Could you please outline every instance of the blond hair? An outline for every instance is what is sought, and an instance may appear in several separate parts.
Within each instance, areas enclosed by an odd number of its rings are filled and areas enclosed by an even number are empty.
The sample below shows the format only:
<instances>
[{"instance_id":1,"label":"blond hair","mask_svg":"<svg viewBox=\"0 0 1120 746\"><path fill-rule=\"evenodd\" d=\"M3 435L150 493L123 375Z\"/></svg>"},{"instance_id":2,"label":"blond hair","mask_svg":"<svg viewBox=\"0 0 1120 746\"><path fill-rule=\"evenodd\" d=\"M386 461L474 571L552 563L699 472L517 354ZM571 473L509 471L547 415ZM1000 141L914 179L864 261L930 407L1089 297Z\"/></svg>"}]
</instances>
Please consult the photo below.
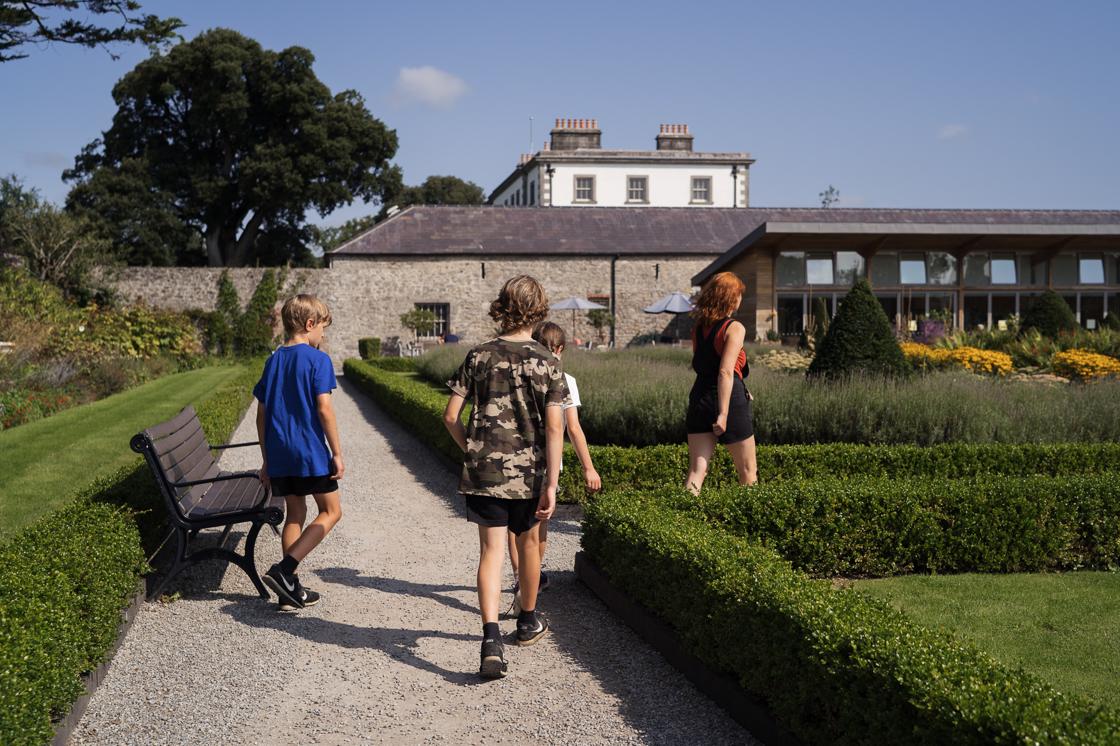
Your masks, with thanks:
<instances>
[{"instance_id":1,"label":"blond hair","mask_svg":"<svg viewBox=\"0 0 1120 746\"><path fill-rule=\"evenodd\" d=\"M529 275L521 275L508 280L503 286L498 297L490 305L489 316L500 325L501 333L509 333L527 327L531 327L544 320L548 313L548 299L540 283Z\"/></svg>"},{"instance_id":2,"label":"blond hair","mask_svg":"<svg viewBox=\"0 0 1120 746\"><path fill-rule=\"evenodd\" d=\"M304 332L309 321L317 324L321 323L328 326L332 323L332 318L329 310L325 303L315 296L306 294L299 294L288 299L284 304L281 310L281 316L283 323L286 337L290 338L298 333Z\"/></svg>"}]
</instances>

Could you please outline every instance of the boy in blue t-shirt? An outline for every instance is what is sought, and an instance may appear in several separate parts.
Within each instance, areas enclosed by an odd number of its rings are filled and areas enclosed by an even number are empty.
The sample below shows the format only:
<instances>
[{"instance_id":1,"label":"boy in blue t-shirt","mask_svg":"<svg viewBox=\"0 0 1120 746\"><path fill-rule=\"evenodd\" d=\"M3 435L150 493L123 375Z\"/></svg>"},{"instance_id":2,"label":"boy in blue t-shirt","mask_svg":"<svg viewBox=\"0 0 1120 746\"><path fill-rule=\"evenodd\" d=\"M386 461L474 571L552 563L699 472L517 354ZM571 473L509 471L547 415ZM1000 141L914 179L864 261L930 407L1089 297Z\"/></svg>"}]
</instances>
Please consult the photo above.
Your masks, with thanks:
<instances>
[{"instance_id":1,"label":"boy in blue t-shirt","mask_svg":"<svg viewBox=\"0 0 1120 746\"><path fill-rule=\"evenodd\" d=\"M258 401L257 427L264 463L260 472L262 482L271 487L273 495L286 497L286 518L282 535L283 558L261 578L278 595L281 611L292 611L317 604L320 595L303 587L295 573L297 566L326 536L341 518L339 483L345 469L330 392L337 386L331 358L319 349L325 328L331 324L331 315L325 304L314 296L301 294L286 300L281 312L287 341L268 358L253 394ZM304 526L307 514L306 495L313 495L320 513L305 530Z\"/></svg>"}]
</instances>

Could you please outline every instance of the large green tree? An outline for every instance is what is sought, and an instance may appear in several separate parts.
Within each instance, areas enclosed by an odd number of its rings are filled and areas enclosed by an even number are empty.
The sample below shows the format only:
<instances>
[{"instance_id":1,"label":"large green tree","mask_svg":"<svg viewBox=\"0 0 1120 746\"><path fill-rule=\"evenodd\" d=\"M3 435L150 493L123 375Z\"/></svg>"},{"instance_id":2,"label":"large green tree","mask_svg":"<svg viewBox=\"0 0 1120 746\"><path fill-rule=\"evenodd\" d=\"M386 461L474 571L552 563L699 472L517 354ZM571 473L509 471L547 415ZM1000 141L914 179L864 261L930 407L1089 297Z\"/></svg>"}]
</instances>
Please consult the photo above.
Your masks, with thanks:
<instances>
[{"instance_id":1,"label":"large green tree","mask_svg":"<svg viewBox=\"0 0 1120 746\"><path fill-rule=\"evenodd\" d=\"M102 213L116 245L125 245L137 256L156 256L167 248L137 239L137 231L130 231L125 201L103 212L111 185L133 173L138 182L119 191L121 200L130 195L142 208L165 209L202 236L209 266L241 266L259 260L258 247L267 245L269 261L285 261L305 251L309 233L305 214L311 207L323 215L352 200L380 201L400 190L400 170L389 163L397 149L397 134L371 115L359 94L348 89L335 95L312 72L313 54L298 46L275 52L232 30L215 29L149 58L123 77L112 90L118 110L108 131L85 148L65 177L77 183L69 201L71 209Z\"/></svg>"},{"instance_id":2,"label":"large green tree","mask_svg":"<svg viewBox=\"0 0 1120 746\"><path fill-rule=\"evenodd\" d=\"M25 46L52 43L69 43L88 47L105 46L114 43L139 42L152 45L168 41L183 24L178 18L162 19L154 15L136 15L141 3L132 0L0 0L0 62L26 58ZM79 20L66 14L81 12L87 20ZM107 22L119 25L102 25L98 16L105 16Z\"/></svg>"},{"instance_id":3,"label":"large green tree","mask_svg":"<svg viewBox=\"0 0 1120 746\"><path fill-rule=\"evenodd\" d=\"M405 186L394 196L387 200L377 220L383 219L387 213L388 208L394 206L402 208L413 205L482 205L486 196L481 186L451 175L434 175L429 177L419 186Z\"/></svg>"}]
</instances>

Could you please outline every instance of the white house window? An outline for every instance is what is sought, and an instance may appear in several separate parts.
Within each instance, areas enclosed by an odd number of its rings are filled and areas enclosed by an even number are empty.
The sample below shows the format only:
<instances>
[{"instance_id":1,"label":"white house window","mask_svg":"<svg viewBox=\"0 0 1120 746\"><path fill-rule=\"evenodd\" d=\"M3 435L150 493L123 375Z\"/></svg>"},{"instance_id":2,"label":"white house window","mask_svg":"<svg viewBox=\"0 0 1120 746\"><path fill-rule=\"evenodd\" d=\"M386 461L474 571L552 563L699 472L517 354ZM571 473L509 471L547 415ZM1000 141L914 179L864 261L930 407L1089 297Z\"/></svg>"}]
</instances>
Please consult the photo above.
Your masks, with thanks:
<instances>
[{"instance_id":1,"label":"white house window","mask_svg":"<svg viewBox=\"0 0 1120 746\"><path fill-rule=\"evenodd\" d=\"M415 303L416 309L430 311L436 316L436 322L431 332L427 335L420 335L426 337L439 337L448 333L449 329L450 305L446 303Z\"/></svg>"},{"instance_id":2,"label":"white house window","mask_svg":"<svg viewBox=\"0 0 1120 746\"><path fill-rule=\"evenodd\" d=\"M575 202L585 202L590 203L595 201L595 176L575 176Z\"/></svg>"},{"instance_id":3,"label":"white house window","mask_svg":"<svg viewBox=\"0 0 1120 746\"><path fill-rule=\"evenodd\" d=\"M707 204L711 203L711 177L692 177L691 182L691 202Z\"/></svg>"},{"instance_id":4,"label":"white house window","mask_svg":"<svg viewBox=\"0 0 1120 746\"><path fill-rule=\"evenodd\" d=\"M648 203L648 177L644 176L629 176L627 179L627 202L638 203Z\"/></svg>"},{"instance_id":5,"label":"white house window","mask_svg":"<svg viewBox=\"0 0 1120 746\"><path fill-rule=\"evenodd\" d=\"M1081 284L1103 284L1105 281L1104 265L1102 256L1083 255L1079 257L1079 278Z\"/></svg>"}]
</instances>

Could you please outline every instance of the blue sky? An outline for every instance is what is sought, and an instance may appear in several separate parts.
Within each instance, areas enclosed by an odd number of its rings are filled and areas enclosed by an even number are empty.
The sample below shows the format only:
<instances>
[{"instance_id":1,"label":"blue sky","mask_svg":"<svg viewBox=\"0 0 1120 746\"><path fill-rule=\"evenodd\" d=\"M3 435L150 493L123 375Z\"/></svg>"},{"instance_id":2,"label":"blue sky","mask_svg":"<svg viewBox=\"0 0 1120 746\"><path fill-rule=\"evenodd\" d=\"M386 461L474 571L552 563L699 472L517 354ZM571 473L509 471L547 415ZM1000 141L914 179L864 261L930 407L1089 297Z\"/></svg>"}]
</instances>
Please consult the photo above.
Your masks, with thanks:
<instances>
[{"instance_id":1,"label":"blue sky","mask_svg":"<svg viewBox=\"0 0 1120 746\"><path fill-rule=\"evenodd\" d=\"M1119 2L695 2L418 2L243 0L142 0L143 11L181 17L188 38L216 25L235 29L274 49L300 44L315 53L317 75L334 91L352 87L363 94L371 111L398 131L405 182L418 183L430 174L455 174L493 190L529 146L529 116L534 118L533 148L539 150L554 117L598 118L606 147L651 148L660 122L689 123L699 151L748 150L758 161L752 169L751 204L761 206L813 206L827 184L840 189L840 206L1120 209L1120 44ZM117 62L102 50L52 47L35 49L27 60L0 64L0 173L18 173L52 199L62 201L68 188L58 178L81 148L107 127L115 110L109 93L115 82L147 54L142 47L120 47ZM354 204L326 217L330 225L371 210Z\"/></svg>"}]
</instances>

